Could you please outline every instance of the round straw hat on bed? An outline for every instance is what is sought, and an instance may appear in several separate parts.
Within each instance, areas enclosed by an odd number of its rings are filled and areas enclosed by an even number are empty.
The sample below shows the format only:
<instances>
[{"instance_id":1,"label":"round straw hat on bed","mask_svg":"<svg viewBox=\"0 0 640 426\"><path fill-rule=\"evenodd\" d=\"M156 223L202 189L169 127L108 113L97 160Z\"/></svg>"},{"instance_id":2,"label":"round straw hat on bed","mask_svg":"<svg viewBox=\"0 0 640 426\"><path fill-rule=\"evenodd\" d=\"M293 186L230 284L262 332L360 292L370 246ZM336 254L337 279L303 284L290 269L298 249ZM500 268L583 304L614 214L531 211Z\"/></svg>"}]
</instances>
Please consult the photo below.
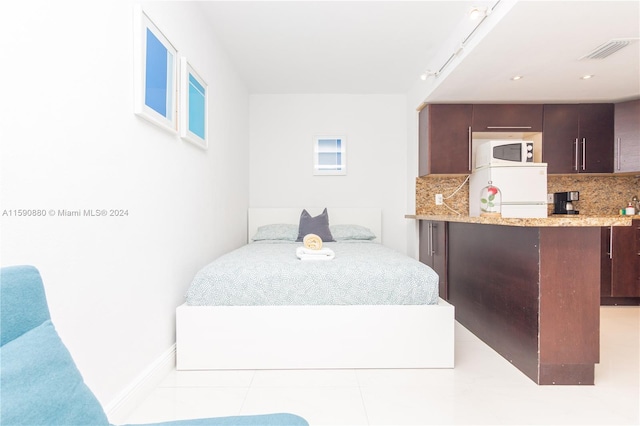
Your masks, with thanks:
<instances>
[{"instance_id":1,"label":"round straw hat on bed","mask_svg":"<svg viewBox=\"0 0 640 426\"><path fill-rule=\"evenodd\" d=\"M316 250L320 250L322 247L322 240L318 235L314 234L308 234L304 236L303 241L304 247L309 249Z\"/></svg>"}]
</instances>

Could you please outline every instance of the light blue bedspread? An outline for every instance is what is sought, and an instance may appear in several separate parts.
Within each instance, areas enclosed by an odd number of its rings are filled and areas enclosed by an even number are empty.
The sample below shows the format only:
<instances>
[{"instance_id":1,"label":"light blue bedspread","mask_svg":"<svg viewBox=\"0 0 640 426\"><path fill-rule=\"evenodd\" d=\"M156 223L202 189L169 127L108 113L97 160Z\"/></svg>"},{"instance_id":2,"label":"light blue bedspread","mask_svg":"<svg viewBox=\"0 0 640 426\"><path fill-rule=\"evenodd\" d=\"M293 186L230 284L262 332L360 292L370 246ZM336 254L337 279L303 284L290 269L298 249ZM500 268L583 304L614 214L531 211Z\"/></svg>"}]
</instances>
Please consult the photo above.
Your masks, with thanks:
<instances>
[{"instance_id":1,"label":"light blue bedspread","mask_svg":"<svg viewBox=\"0 0 640 426\"><path fill-rule=\"evenodd\" d=\"M203 268L196 275L186 295L188 305L224 305L229 306L246 305L403 305L438 304L438 275L432 269L416 260L380 244L368 242L346 242L324 243L323 247L331 248L335 253L335 259L327 261L301 261L296 256L296 249L302 243L287 243L257 242L246 245L222 256Z\"/></svg>"}]
</instances>

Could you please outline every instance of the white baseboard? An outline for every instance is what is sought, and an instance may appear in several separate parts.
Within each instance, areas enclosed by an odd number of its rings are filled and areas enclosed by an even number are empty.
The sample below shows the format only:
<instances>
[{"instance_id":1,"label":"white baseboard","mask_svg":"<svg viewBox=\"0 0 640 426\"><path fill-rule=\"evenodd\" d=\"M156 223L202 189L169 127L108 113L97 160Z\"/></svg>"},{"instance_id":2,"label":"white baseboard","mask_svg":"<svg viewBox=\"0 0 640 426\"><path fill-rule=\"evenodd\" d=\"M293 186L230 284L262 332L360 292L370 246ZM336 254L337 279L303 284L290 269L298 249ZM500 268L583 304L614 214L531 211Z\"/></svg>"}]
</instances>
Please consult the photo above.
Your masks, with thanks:
<instances>
[{"instance_id":1,"label":"white baseboard","mask_svg":"<svg viewBox=\"0 0 640 426\"><path fill-rule=\"evenodd\" d=\"M176 345L174 344L159 357L139 375L115 398L104 408L109 421L113 424L124 424L129 416L149 395L175 367L176 361Z\"/></svg>"}]
</instances>

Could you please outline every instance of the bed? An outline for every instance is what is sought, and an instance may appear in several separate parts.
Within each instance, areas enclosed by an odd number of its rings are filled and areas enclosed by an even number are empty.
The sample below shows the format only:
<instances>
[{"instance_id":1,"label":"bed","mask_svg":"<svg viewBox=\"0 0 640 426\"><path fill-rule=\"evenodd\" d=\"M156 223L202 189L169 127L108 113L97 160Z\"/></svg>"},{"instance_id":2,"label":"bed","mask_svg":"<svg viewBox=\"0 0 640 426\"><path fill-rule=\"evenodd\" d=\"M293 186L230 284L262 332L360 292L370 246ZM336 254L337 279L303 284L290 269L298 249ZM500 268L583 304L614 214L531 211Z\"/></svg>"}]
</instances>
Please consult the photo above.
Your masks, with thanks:
<instances>
[{"instance_id":1,"label":"bed","mask_svg":"<svg viewBox=\"0 0 640 426\"><path fill-rule=\"evenodd\" d=\"M302 208L253 208L248 211L248 244L216 260L198 272L187 293L187 302L176 309L177 370L257 369L384 368L454 368L454 307L437 297L437 275L434 296L432 288L413 288L411 282L419 280L409 272L402 273L408 277L397 277L396 268L425 267L413 259L383 247L381 240L381 210L374 208L328 208L330 226L357 224L371 231L377 237L356 241L323 242L323 247L336 251L334 260L305 262L294 257L295 248L303 244L290 241L251 240L263 229L273 224L298 224ZM380 255L392 255L381 263L384 271L375 274L356 286L359 290L342 291L352 279L347 272L360 263L345 263L355 252L375 260ZM202 283L216 274L246 280L232 285L219 278L219 289L211 295ZM300 291L296 285L303 289L317 289L305 277L315 275L319 271L325 279L322 284L322 291ZM271 270L270 262L284 265L274 276L255 278L259 271ZM381 275L401 291L386 291ZM247 260L245 267L232 266L234 256ZM287 271L301 268L303 276L291 276ZM361 266L356 275L373 268L368 265ZM258 293L257 300L246 296L250 293ZM313 294L311 298L303 299L300 293ZM306 209L313 214L318 214L321 209ZM337 271L345 271L342 277L333 276ZM227 272L219 272L222 266L229 268ZM258 253L258 259L251 258L253 252ZM289 261L298 265L286 266Z\"/></svg>"}]
</instances>

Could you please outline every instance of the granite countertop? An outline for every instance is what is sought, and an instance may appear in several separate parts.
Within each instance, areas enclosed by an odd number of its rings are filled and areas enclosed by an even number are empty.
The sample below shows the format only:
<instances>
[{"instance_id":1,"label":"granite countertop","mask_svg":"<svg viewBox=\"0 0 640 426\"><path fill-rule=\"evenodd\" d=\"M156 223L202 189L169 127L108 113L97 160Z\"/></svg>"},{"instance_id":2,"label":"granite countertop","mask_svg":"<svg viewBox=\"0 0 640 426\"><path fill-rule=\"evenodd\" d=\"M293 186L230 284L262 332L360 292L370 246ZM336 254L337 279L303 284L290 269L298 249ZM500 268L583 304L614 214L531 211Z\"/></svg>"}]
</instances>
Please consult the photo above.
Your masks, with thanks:
<instances>
[{"instance_id":1,"label":"granite countertop","mask_svg":"<svg viewBox=\"0 0 640 426\"><path fill-rule=\"evenodd\" d=\"M582 215L565 215L567 216L554 215L544 218L511 218L479 217L472 217L461 215L411 215L409 214L404 217L410 219L424 220L457 222L513 226L536 227L565 227L569 226L590 227L625 226L632 226L632 219L640 219L640 215L629 216L615 215L604 215L600 216Z\"/></svg>"}]
</instances>

